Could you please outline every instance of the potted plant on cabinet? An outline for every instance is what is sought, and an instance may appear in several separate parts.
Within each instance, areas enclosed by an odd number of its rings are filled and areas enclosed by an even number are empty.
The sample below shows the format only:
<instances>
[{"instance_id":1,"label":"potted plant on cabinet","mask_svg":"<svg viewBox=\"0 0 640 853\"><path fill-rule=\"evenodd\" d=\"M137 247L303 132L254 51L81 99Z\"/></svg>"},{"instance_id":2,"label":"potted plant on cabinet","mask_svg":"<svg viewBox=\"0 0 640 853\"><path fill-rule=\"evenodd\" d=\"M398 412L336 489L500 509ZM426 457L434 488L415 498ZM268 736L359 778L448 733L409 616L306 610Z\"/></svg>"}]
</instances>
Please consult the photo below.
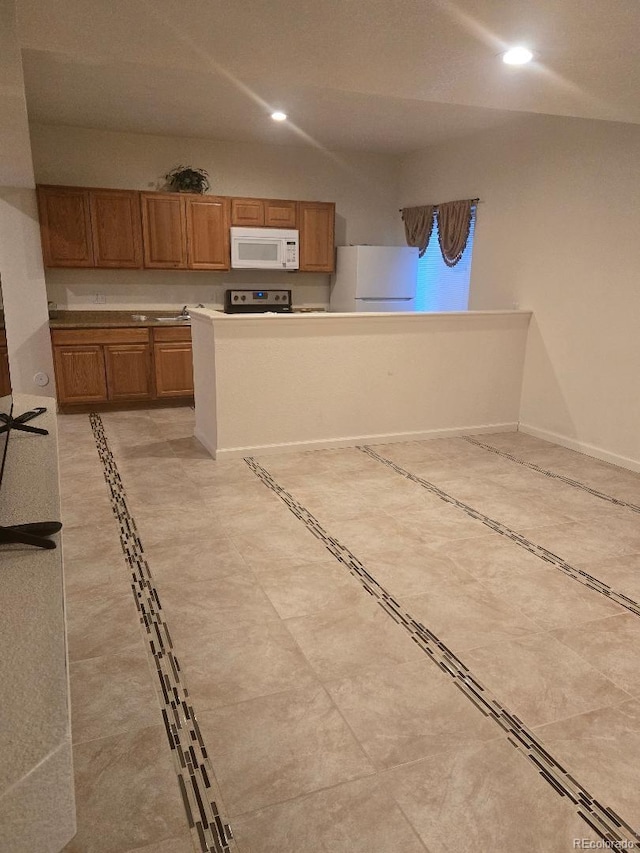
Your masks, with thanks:
<instances>
[{"instance_id":1,"label":"potted plant on cabinet","mask_svg":"<svg viewBox=\"0 0 640 853\"><path fill-rule=\"evenodd\" d=\"M185 192L203 194L209 190L210 186L208 172L203 169L197 169L187 166L179 165L164 176L173 191L180 192Z\"/></svg>"}]
</instances>

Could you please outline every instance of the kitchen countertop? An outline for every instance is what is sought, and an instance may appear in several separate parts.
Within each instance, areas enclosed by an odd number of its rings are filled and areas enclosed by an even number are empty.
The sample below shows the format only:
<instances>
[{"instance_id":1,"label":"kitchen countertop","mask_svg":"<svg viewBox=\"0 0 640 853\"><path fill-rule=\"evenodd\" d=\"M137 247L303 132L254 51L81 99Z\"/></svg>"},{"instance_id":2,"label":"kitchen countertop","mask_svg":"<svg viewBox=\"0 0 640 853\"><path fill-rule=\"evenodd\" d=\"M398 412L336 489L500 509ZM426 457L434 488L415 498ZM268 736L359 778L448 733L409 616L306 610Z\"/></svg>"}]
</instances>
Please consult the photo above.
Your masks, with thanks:
<instances>
[{"instance_id":1,"label":"kitchen countertop","mask_svg":"<svg viewBox=\"0 0 640 853\"><path fill-rule=\"evenodd\" d=\"M131 311L62 310L58 310L55 317L50 318L49 324L51 329L115 328L130 327L141 327L190 326L190 321L181 320L167 321L158 321L156 317L175 317L180 311L145 310ZM144 320L134 318L134 316L146 316Z\"/></svg>"},{"instance_id":2,"label":"kitchen countertop","mask_svg":"<svg viewBox=\"0 0 640 853\"><path fill-rule=\"evenodd\" d=\"M262 322L271 325L276 321L284 323L311 322L317 321L325 324L327 328L338 323L356 323L360 325L383 324L402 322L408 322L414 324L436 324L445 321L469 324L486 318L497 317L517 317L530 318L532 312L527 310L513 309L506 309L436 312L415 311L411 312L332 312L320 309L290 312L225 313L219 310L206 308L191 310L192 319L239 326L249 324L257 328Z\"/></svg>"},{"instance_id":3,"label":"kitchen countertop","mask_svg":"<svg viewBox=\"0 0 640 853\"><path fill-rule=\"evenodd\" d=\"M0 849L5 850L53 850L72 837L76 830L71 743L68 706L68 665L66 653L62 551L59 545L53 550L14 545L2 545L0 581L0 599L4 603L0 629L0 641L4 656L0 665L3 693L12 699L3 703L0 731L0 754L4 757L0 786ZM14 413L18 414L42 406L47 410L30 424L48 429L49 434L44 436L12 431L9 440L0 500L0 519L3 525L58 520L60 515L55 399L14 394ZM51 538L60 543L60 533Z\"/></svg>"}]
</instances>

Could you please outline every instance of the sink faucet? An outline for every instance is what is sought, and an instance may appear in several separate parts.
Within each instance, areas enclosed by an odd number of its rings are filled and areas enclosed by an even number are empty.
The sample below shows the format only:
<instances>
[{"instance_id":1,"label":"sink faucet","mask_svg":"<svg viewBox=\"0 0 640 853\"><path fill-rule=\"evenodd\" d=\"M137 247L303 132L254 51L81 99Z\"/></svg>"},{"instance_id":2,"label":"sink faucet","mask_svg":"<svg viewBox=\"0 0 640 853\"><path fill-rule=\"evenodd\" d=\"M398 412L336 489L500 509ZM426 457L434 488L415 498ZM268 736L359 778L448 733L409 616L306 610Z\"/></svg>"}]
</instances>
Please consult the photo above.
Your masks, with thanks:
<instances>
[{"instance_id":1,"label":"sink faucet","mask_svg":"<svg viewBox=\"0 0 640 853\"><path fill-rule=\"evenodd\" d=\"M180 314L180 316L185 317L189 317L189 312L187 306L188 305L184 305Z\"/></svg>"}]
</instances>

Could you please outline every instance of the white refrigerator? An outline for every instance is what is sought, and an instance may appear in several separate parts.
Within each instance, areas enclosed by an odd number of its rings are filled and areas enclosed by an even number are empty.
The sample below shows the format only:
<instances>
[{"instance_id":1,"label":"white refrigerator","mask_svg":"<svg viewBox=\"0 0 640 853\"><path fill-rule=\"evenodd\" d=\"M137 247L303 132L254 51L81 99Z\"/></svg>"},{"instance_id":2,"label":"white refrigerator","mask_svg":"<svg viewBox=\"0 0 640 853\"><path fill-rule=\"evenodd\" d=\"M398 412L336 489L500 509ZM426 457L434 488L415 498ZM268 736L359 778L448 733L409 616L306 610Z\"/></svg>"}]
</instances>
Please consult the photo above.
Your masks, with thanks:
<instances>
[{"instance_id":1,"label":"white refrigerator","mask_svg":"<svg viewBox=\"0 0 640 853\"><path fill-rule=\"evenodd\" d=\"M332 283L329 310L335 312L398 312L415 310L418 256L418 249L411 247L373 246L362 245L337 247L336 272Z\"/></svg>"}]
</instances>

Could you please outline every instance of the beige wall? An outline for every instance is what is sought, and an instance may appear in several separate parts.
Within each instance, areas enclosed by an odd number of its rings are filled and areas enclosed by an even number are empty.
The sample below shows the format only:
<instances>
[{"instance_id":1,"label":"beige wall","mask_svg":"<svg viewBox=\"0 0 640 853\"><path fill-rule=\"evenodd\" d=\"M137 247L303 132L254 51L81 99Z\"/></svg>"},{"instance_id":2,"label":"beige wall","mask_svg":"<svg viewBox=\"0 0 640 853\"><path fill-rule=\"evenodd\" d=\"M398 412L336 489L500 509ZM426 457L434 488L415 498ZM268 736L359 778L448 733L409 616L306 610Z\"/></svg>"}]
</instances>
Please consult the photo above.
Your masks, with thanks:
<instances>
[{"instance_id":1,"label":"beige wall","mask_svg":"<svg viewBox=\"0 0 640 853\"><path fill-rule=\"evenodd\" d=\"M328 152L310 147L290 147L135 134L35 124L30 127L36 182L46 183L143 189L158 189L164 184L163 175L179 163L207 169L214 194L274 197L336 202L336 243L403 244L397 197L400 164L397 158L378 154ZM167 307L184 303L219 304L225 282L237 287L250 281L293 288L295 304L327 305L330 279L327 275L243 273L165 272L117 274L110 277L96 271L59 271L46 274L50 298L62 305L85 308L94 301L95 291L107 295L106 309L135 305L142 307Z\"/></svg>"},{"instance_id":2,"label":"beige wall","mask_svg":"<svg viewBox=\"0 0 640 853\"><path fill-rule=\"evenodd\" d=\"M0 114L2 118L0 125L0 269L12 384L15 392L55 395L44 277L40 244L21 58L15 30L15 5L13 0L0 0ZM34 383L35 374L40 374L48 385L41 387Z\"/></svg>"},{"instance_id":3,"label":"beige wall","mask_svg":"<svg viewBox=\"0 0 640 853\"><path fill-rule=\"evenodd\" d=\"M637 283L640 266L640 126L538 116L525 119L517 126L481 133L469 139L424 150L404 159L401 178L401 205L480 196L477 222L469 308L476 309L520 307L534 311L527 348L520 420L524 428L585 451L640 470L640 394L636 391L640 366L640 288Z\"/></svg>"}]
</instances>

